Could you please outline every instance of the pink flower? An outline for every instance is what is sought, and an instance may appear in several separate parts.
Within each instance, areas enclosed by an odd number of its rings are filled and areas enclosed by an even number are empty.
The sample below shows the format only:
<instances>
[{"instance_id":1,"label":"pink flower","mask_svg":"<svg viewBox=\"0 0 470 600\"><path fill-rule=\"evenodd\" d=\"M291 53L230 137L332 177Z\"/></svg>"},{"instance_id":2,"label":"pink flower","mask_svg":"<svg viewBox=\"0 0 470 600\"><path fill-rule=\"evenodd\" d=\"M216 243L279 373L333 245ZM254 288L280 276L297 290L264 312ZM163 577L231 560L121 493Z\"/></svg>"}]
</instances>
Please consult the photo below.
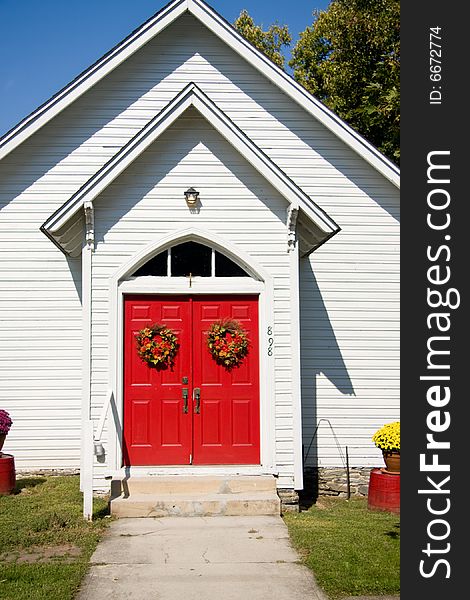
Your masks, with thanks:
<instances>
[{"instance_id":1,"label":"pink flower","mask_svg":"<svg viewBox=\"0 0 470 600\"><path fill-rule=\"evenodd\" d=\"M0 434L8 434L9 431L12 424L12 421L10 417L8 412L2 409L0 409Z\"/></svg>"}]
</instances>

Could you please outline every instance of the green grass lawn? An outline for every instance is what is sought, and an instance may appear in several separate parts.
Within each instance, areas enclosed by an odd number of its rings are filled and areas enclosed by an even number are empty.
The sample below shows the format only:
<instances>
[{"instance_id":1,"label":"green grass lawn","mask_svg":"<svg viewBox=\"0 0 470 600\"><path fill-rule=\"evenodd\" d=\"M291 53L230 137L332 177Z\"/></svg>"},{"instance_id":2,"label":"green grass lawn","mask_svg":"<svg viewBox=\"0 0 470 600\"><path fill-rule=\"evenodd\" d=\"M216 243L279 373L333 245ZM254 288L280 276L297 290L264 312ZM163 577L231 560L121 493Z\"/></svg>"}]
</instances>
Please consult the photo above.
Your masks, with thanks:
<instances>
[{"instance_id":1,"label":"green grass lawn","mask_svg":"<svg viewBox=\"0 0 470 600\"><path fill-rule=\"evenodd\" d=\"M34 477L18 480L16 494L8 496L0 496L0 599L5 600L68 600L73 598L86 571L90 557L106 525L107 503L106 499L94 499L95 520L88 524L82 517L82 496L79 490L79 481L77 476L64 477Z\"/></svg>"},{"instance_id":2,"label":"green grass lawn","mask_svg":"<svg viewBox=\"0 0 470 600\"><path fill-rule=\"evenodd\" d=\"M331 599L357 595L374 595L399 594L400 586L400 522L399 515L367 510L367 500L363 498L354 498L350 500L322 497L308 511L297 513L286 513L284 518L294 545L299 551L305 562L313 571L319 584Z\"/></svg>"}]
</instances>

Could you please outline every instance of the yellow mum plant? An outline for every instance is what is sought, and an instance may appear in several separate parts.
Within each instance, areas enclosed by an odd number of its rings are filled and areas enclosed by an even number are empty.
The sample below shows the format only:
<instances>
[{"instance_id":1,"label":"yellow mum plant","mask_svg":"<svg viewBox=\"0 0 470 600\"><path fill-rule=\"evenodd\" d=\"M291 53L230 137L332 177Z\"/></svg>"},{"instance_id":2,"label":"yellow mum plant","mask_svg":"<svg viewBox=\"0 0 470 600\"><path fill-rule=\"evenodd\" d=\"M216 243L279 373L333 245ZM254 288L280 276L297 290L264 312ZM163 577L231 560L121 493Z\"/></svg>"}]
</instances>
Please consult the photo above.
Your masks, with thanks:
<instances>
[{"instance_id":1,"label":"yellow mum plant","mask_svg":"<svg viewBox=\"0 0 470 600\"><path fill-rule=\"evenodd\" d=\"M393 451L400 452L400 421L386 424L382 427L373 435L372 440L378 448L385 452L391 452Z\"/></svg>"}]
</instances>

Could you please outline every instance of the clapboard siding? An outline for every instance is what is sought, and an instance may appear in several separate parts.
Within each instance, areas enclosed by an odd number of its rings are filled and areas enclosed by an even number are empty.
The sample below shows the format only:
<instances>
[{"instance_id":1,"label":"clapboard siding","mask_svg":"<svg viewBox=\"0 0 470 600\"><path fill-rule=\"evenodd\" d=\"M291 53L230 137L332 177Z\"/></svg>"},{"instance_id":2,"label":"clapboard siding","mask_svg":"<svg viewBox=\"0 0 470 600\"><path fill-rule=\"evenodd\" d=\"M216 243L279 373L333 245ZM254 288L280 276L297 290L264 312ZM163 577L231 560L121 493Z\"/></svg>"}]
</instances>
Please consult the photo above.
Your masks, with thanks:
<instances>
[{"instance_id":1,"label":"clapboard siding","mask_svg":"<svg viewBox=\"0 0 470 600\"><path fill-rule=\"evenodd\" d=\"M371 201L370 213L375 211L374 218L380 222L389 244L384 249L383 238L368 236L368 227L362 223L356 223L357 233L353 234L353 226L343 225L349 240L354 240L354 249L342 239L343 232L312 256L301 261L301 345L302 351L303 440L307 466L343 466L346 445L352 466L372 466L380 464L380 454L371 441L372 434L384 423L399 419L399 334L398 252L397 221L385 210Z\"/></svg>"},{"instance_id":2,"label":"clapboard siding","mask_svg":"<svg viewBox=\"0 0 470 600\"><path fill-rule=\"evenodd\" d=\"M0 406L9 411L14 422L4 449L14 454L17 468L79 468L82 334L80 295L81 291L81 261L66 259L45 237L38 229L48 215L66 200L67 196L44 186L45 166L41 154L36 155L24 148L20 148L0 162ZM44 138L44 149L49 145Z\"/></svg>"},{"instance_id":3,"label":"clapboard siding","mask_svg":"<svg viewBox=\"0 0 470 600\"><path fill-rule=\"evenodd\" d=\"M67 265L65 258L55 251L50 252L42 239L40 256L32 243L30 248L20 249L20 245L27 245L22 239L6 238L1 230L3 223L0 214L0 234L2 250L0 254L0 311L1 315L0 354L0 406L10 412L14 423L4 449L14 454L17 468L67 468L79 466L80 431L81 364L82 338L79 292L80 286L80 263ZM10 247L12 252L3 252L4 247Z\"/></svg>"},{"instance_id":4,"label":"clapboard siding","mask_svg":"<svg viewBox=\"0 0 470 600\"><path fill-rule=\"evenodd\" d=\"M36 348L53 349L56 342L72 346L66 354L46 352L40 367L9 359L0 387L18 392L2 401L16 421L7 442L20 466L74 466L78 464L81 357L81 287L80 260L65 258L39 231L39 226L189 83L193 80L243 131L341 226L342 231L301 265L303 379L305 444L318 417L333 418L354 406L363 418L341 420L341 443L361 440L353 454L353 464L360 465L374 459L366 437L375 426L396 417L398 408L397 333L398 307L398 198L396 189L354 152L188 14L184 15L0 162L0 307L4 310L0 343L3 357L14 346L19 326L31 328ZM189 224L206 227L250 252L274 277L276 333L276 409L278 417L277 451L286 486L292 474L292 409L290 405L290 279L286 252L285 203L203 120L188 115L180 120L96 201L97 248L94 258L93 382L93 415L98 418L106 390L107 284L110 275L151 240ZM171 198L181 198L181 189L188 183L202 189L205 210L190 221L182 201L172 205ZM39 415L47 398L58 409L50 415L49 426L37 433L33 443L22 417ZM328 438L318 451L321 464L339 464ZM196 137L207 136L209 146L188 147ZM152 178L148 175L154 165L160 172ZM314 393L315 411L309 407ZM193 139L184 132L191 126Z\"/></svg>"}]
</instances>

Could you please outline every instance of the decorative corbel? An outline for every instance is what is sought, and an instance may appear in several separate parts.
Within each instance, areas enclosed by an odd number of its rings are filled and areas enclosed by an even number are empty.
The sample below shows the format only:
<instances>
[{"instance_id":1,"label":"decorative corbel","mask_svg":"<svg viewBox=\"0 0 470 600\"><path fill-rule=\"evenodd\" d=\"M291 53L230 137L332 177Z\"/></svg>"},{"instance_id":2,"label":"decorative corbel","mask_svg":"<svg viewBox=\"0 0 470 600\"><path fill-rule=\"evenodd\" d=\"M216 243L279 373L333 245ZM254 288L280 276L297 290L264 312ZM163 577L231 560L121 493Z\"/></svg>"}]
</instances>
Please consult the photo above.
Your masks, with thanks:
<instances>
[{"instance_id":1,"label":"decorative corbel","mask_svg":"<svg viewBox=\"0 0 470 600\"><path fill-rule=\"evenodd\" d=\"M95 243L94 234L94 209L92 201L86 201L84 204L85 224L86 228L86 233L85 240L87 247L91 248L91 250L94 250L94 241Z\"/></svg>"},{"instance_id":2,"label":"decorative corbel","mask_svg":"<svg viewBox=\"0 0 470 600\"><path fill-rule=\"evenodd\" d=\"M286 224L287 230L287 251L291 252L295 250L297 238L296 231L296 226L299 209L299 207L295 205L290 205L287 211L287 220Z\"/></svg>"}]
</instances>

